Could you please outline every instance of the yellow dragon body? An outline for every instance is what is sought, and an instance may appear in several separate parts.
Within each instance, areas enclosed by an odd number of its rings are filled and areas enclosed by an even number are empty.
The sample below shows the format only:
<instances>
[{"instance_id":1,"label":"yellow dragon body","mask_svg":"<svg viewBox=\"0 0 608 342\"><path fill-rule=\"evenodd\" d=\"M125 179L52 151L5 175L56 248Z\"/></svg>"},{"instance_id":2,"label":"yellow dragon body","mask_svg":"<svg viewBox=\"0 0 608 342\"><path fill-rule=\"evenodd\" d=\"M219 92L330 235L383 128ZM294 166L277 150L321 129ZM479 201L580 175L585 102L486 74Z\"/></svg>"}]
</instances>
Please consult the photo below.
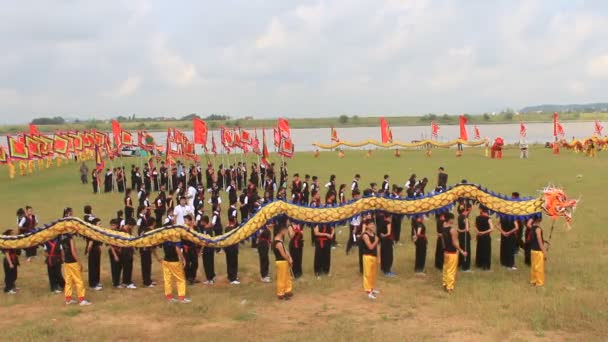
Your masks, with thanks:
<instances>
[{"instance_id":1,"label":"yellow dragon body","mask_svg":"<svg viewBox=\"0 0 608 342\"><path fill-rule=\"evenodd\" d=\"M0 236L0 249L16 249L39 245L61 234L71 233L80 235L93 240L119 247L147 247L159 245L166 241L189 240L199 245L213 247L225 247L239 243L254 234L269 221L281 216L286 217L294 221L311 224L330 223L340 223L360 213L379 210L408 216L425 215L449 210L456 201L461 198L471 199L486 207L494 214L522 218L527 218L540 215L544 212L553 217L571 217L571 211L576 207L577 201L568 199L562 189L546 188L540 196L533 198L511 199L487 190L478 185L468 184L458 184L440 193L430 194L415 199L376 197L366 197L341 206L324 208L311 208L280 201L274 201L264 206L250 218L235 229L220 236L211 236L198 233L183 226L172 226L155 229L140 236L132 236L128 234L89 224L78 218L64 218L30 232L15 236Z\"/></svg>"}]
</instances>

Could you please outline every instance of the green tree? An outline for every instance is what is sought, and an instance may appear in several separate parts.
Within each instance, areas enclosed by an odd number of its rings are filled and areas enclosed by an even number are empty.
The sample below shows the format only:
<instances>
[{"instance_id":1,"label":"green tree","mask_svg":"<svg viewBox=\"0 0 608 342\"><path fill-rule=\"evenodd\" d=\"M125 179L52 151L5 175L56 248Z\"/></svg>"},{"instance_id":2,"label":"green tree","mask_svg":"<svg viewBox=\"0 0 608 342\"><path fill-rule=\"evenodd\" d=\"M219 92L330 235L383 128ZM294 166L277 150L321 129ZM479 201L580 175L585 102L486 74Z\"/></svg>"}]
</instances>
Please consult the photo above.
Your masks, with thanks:
<instances>
[{"instance_id":1,"label":"green tree","mask_svg":"<svg viewBox=\"0 0 608 342\"><path fill-rule=\"evenodd\" d=\"M346 124L347 123L349 118L348 117L347 115L341 115L338 119L339 123L344 124Z\"/></svg>"}]
</instances>

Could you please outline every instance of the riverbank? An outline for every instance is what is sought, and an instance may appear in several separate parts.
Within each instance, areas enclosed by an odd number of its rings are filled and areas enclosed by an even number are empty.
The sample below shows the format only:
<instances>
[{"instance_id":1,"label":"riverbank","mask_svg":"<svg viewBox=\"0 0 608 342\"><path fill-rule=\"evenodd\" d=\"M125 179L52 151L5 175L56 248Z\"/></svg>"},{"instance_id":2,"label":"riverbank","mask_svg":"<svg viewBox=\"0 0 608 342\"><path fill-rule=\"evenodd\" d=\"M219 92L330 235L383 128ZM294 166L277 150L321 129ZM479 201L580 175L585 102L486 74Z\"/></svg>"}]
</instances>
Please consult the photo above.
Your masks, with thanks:
<instances>
[{"instance_id":1,"label":"riverbank","mask_svg":"<svg viewBox=\"0 0 608 342\"><path fill-rule=\"evenodd\" d=\"M338 117L316 118L288 118L291 128L325 128L334 127L338 128L353 127L377 127L379 123L379 117L360 117L356 115L349 116L345 115ZM528 123L552 123L552 113L529 113L518 115L511 113L494 115L490 114L468 116L468 124L481 126L491 124L513 124L522 120ZM431 120L441 125L458 125L458 115L440 115L428 114L421 116L402 116L386 117L391 127L418 126L430 124ZM192 130L192 122L182 120L160 121L140 121L135 120L120 122L123 129L133 131L146 129L151 132L164 131L168 128L176 128L184 130ZM76 122L57 125L38 125L39 130L44 133L52 133L56 131L76 130L80 131L94 129L102 131L111 131L111 120L100 121L96 120ZM214 120L206 121L210 130L216 129L221 126L246 128L250 129L257 128L270 128L276 126L276 118L270 119L250 119ZM608 120L608 113L560 113L560 122L588 122L596 120L604 121ZM8 134L29 131L28 125L0 125L0 134Z\"/></svg>"}]
</instances>

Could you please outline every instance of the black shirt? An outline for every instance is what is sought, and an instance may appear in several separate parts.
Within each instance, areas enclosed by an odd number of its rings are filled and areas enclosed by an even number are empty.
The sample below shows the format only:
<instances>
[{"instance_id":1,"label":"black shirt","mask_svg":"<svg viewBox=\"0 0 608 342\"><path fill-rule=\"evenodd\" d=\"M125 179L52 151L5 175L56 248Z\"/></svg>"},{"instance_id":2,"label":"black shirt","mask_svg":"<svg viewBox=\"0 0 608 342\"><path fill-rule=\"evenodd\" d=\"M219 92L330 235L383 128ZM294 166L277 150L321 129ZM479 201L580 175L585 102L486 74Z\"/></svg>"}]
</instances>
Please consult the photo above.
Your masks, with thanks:
<instances>
[{"instance_id":1,"label":"black shirt","mask_svg":"<svg viewBox=\"0 0 608 342\"><path fill-rule=\"evenodd\" d=\"M285 259L280 252L277 247L278 244L283 244L283 242L279 240L273 240L272 245L272 249L274 253L276 261L284 261ZM284 246L283 247L284 249Z\"/></svg>"},{"instance_id":2,"label":"black shirt","mask_svg":"<svg viewBox=\"0 0 608 342\"><path fill-rule=\"evenodd\" d=\"M543 234L542 229L538 226L533 226L531 231L530 242L530 246L531 250L537 251L541 251L540 245L539 241L537 237L536 231L538 228L541 232L541 239L543 238Z\"/></svg>"},{"instance_id":3,"label":"black shirt","mask_svg":"<svg viewBox=\"0 0 608 342\"><path fill-rule=\"evenodd\" d=\"M369 255L376 256L377 254L377 246L372 249L369 249L367 245L363 239L361 237L360 244L362 249L362 253L365 255ZM372 244L376 241L377 237L375 234L371 234L367 232L366 232L361 235L367 235L369 238L371 244L372 242Z\"/></svg>"},{"instance_id":4,"label":"black shirt","mask_svg":"<svg viewBox=\"0 0 608 342\"><path fill-rule=\"evenodd\" d=\"M442 230L442 237L444 249L445 252L450 253L456 253L456 250L457 251L452 239L451 232L452 227L443 227Z\"/></svg>"},{"instance_id":5,"label":"black shirt","mask_svg":"<svg viewBox=\"0 0 608 342\"><path fill-rule=\"evenodd\" d=\"M72 239L72 235L70 234L63 234L60 241L61 247L64 253L64 262L67 263L75 263L76 259L74 258L71 243Z\"/></svg>"},{"instance_id":6,"label":"black shirt","mask_svg":"<svg viewBox=\"0 0 608 342\"><path fill-rule=\"evenodd\" d=\"M481 216L477 216L476 220L476 224L477 228L480 232L484 232L489 230L490 229L489 220L490 220L489 216L483 216L479 215Z\"/></svg>"},{"instance_id":7,"label":"black shirt","mask_svg":"<svg viewBox=\"0 0 608 342\"><path fill-rule=\"evenodd\" d=\"M179 261L179 257L177 253L176 248L176 247L181 249L182 245L180 242L164 242L163 245L163 250L165 255L164 260L164 261L171 262L177 262Z\"/></svg>"}]
</instances>

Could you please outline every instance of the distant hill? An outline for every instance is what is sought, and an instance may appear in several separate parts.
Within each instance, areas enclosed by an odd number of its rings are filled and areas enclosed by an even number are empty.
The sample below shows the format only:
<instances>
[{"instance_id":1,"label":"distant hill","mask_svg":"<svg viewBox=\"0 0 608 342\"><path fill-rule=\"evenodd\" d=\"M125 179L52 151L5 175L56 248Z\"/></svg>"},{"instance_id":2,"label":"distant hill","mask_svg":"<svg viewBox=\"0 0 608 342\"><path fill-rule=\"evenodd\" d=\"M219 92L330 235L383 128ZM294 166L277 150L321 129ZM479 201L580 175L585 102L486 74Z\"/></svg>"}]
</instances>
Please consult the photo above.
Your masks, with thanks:
<instances>
[{"instance_id":1,"label":"distant hill","mask_svg":"<svg viewBox=\"0 0 608 342\"><path fill-rule=\"evenodd\" d=\"M547 104L532 106L525 107L520 110L520 113L543 112L582 112L586 113L597 112L608 112L608 103L593 103L589 104L569 104L565 105Z\"/></svg>"}]
</instances>

